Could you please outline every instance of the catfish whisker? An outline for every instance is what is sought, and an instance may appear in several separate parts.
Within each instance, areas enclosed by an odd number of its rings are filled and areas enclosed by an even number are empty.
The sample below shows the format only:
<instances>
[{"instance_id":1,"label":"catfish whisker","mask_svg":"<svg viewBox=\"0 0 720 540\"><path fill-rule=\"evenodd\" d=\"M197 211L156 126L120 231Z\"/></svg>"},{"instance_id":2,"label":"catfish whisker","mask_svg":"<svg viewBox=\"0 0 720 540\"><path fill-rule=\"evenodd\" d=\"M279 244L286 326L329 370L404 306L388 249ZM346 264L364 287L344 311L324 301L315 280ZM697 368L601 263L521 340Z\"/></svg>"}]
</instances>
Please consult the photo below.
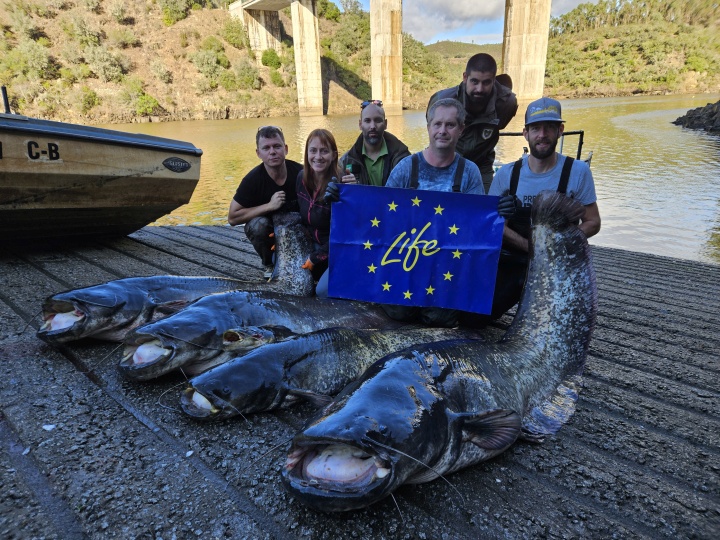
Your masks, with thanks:
<instances>
[{"instance_id":1,"label":"catfish whisker","mask_svg":"<svg viewBox=\"0 0 720 540\"><path fill-rule=\"evenodd\" d=\"M170 387L170 388L164 391L158 398L156 403L163 408L171 410L175 412L181 413L182 411L181 409L163 404L161 401L166 394L180 386L186 384L186 381L184 381Z\"/></svg>"},{"instance_id":2,"label":"catfish whisker","mask_svg":"<svg viewBox=\"0 0 720 540\"><path fill-rule=\"evenodd\" d=\"M27 331L28 327L30 327L36 318L41 318L42 312L43 314L42 308L40 311L34 314L23 328L23 329L19 331L16 335L21 335Z\"/></svg>"},{"instance_id":3,"label":"catfish whisker","mask_svg":"<svg viewBox=\"0 0 720 540\"><path fill-rule=\"evenodd\" d=\"M390 497L391 497L395 505L400 517L401 521L404 526L405 522L404 517L401 511L398 503L393 493L390 493Z\"/></svg>"},{"instance_id":4,"label":"catfish whisker","mask_svg":"<svg viewBox=\"0 0 720 540\"><path fill-rule=\"evenodd\" d=\"M446 482L448 486L456 492L461 501L461 506L465 507L465 499L459 490L440 473L434 468L426 464L414 457L408 454L394 448L388 445L383 444L364 435L362 439L373 444L379 446L388 450L404 456L416 462L426 468L437 474L439 478Z\"/></svg>"},{"instance_id":5,"label":"catfish whisker","mask_svg":"<svg viewBox=\"0 0 720 540\"><path fill-rule=\"evenodd\" d=\"M212 350L221 352L225 352L225 348L209 347L197 344L189 340L186 340L178 337L163 333L158 333L158 335L163 337L185 343L201 349L208 350Z\"/></svg>"},{"instance_id":6,"label":"catfish whisker","mask_svg":"<svg viewBox=\"0 0 720 540\"><path fill-rule=\"evenodd\" d=\"M125 344L121 343L113 348L108 354L103 357L94 365L89 367L87 371L80 372L86 375L94 372L98 368L102 366L106 361Z\"/></svg>"},{"instance_id":7,"label":"catfish whisker","mask_svg":"<svg viewBox=\"0 0 720 540\"><path fill-rule=\"evenodd\" d=\"M292 441L294 435L291 436L277 444L273 446L255 459L251 461L239 470L235 476L238 477L250 467L261 459L265 457L272 452L285 445ZM232 479L232 476L228 478L226 488L228 487Z\"/></svg>"}]
</instances>

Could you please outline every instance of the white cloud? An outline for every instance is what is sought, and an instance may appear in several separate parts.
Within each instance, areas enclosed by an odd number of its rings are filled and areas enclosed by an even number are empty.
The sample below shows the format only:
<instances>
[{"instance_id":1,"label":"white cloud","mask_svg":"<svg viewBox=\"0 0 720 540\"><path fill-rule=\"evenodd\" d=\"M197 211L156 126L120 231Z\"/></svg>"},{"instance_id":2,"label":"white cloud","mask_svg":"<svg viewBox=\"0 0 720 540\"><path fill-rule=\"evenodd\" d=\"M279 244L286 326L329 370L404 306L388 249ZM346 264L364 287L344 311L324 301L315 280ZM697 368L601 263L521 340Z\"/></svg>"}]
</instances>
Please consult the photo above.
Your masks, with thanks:
<instances>
[{"instance_id":1,"label":"white cloud","mask_svg":"<svg viewBox=\"0 0 720 540\"><path fill-rule=\"evenodd\" d=\"M436 36L452 33L457 34L465 30L469 36L477 33L471 29L481 22L494 22L497 26L496 33L502 36L505 7L505 0L461 0L453 2L446 0L403 0L403 31L409 33L419 40L426 43L436 41ZM553 0L551 10L552 16L558 16L572 10L585 0ZM589 0L594 4L596 0Z\"/></svg>"}]
</instances>

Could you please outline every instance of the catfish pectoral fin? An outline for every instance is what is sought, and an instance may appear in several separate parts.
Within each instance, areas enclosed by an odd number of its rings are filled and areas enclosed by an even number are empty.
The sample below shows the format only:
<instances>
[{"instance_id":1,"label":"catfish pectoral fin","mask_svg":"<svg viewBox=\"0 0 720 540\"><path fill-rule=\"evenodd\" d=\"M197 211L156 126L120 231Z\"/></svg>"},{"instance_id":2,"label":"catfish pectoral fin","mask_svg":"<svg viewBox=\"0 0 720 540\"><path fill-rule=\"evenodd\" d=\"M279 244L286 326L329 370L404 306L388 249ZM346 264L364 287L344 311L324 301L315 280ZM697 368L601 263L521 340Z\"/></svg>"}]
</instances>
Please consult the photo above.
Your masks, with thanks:
<instances>
[{"instance_id":1,"label":"catfish pectoral fin","mask_svg":"<svg viewBox=\"0 0 720 540\"><path fill-rule=\"evenodd\" d=\"M490 451L502 451L513 443L521 433L521 417L516 411L505 409L495 409L479 413L460 413L459 415L462 419L465 439L482 449Z\"/></svg>"},{"instance_id":2,"label":"catfish pectoral fin","mask_svg":"<svg viewBox=\"0 0 720 540\"><path fill-rule=\"evenodd\" d=\"M517 439L522 441L535 444L539 444L543 443L545 439L545 435L539 434L534 433L527 431L523 428L520 435Z\"/></svg>"},{"instance_id":3,"label":"catfish pectoral fin","mask_svg":"<svg viewBox=\"0 0 720 540\"><path fill-rule=\"evenodd\" d=\"M333 397L327 395L315 393L304 389L295 388L289 390L288 394L294 397L304 399L310 402L314 405L318 407L323 407L329 404L333 399Z\"/></svg>"}]
</instances>

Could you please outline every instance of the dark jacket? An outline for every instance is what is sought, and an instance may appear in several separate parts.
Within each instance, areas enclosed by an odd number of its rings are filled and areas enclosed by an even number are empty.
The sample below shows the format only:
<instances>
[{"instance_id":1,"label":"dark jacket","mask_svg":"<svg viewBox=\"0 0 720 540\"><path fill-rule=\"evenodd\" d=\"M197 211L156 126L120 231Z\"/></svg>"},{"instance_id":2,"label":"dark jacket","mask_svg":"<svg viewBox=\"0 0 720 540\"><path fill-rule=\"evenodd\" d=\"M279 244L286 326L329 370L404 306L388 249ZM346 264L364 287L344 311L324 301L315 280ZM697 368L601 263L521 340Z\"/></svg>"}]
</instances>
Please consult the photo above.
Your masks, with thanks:
<instances>
[{"instance_id":1,"label":"dark jacket","mask_svg":"<svg viewBox=\"0 0 720 540\"><path fill-rule=\"evenodd\" d=\"M516 95L508 88L495 81L493 93L484 112L478 115L473 115L467 111L465 83L463 82L458 86L436 92L429 100L428 109L437 99L454 98L461 102L466 109L467 117L465 123L465 128L457 144L456 151L464 157L474 162L482 172L491 172L495 157L494 149L499 139L499 131L505 128L517 112L518 106Z\"/></svg>"},{"instance_id":2,"label":"dark jacket","mask_svg":"<svg viewBox=\"0 0 720 540\"><path fill-rule=\"evenodd\" d=\"M308 190L304 181L304 173L302 170L297 177L296 184L297 200L302 223L314 243L314 247L309 257L313 265L313 275L317 281L328 266L328 258L330 227L331 203L325 202L321 196L318 200Z\"/></svg>"},{"instance_id":3,"label":"dark jacket","mask_svg":"<svg viewBox=\"0 0 720 540\"><path fill-rule=\"evenodd\" d=\"M382 185L385 185L391 171L397 164L402 159L410 155L408 147L397 138L386 130L383 135L388 149L388 154L384 161L384 166L382 178ZM363 154L363 137L361 133L355 143L341 158L339 164L344 175L347 164L353 164L359 167L360 172L355 174L360 184L369 185L370 181Z\"/></svg>"}]
</instances>

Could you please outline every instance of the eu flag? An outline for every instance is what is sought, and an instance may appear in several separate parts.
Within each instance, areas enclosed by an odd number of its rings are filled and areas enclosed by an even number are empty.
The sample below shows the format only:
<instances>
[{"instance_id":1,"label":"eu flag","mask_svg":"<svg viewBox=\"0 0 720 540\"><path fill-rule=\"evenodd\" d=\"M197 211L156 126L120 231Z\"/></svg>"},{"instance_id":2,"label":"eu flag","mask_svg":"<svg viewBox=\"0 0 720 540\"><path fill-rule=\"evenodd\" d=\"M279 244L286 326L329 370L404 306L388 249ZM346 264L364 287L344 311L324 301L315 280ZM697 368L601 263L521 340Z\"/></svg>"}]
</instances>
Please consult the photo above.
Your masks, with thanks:
<instances>
[{"instance_id":1,"label":"eu flag","mask_svg":"<svg viewBox=\"0 0 720 540\"><path fill-rule=\"evenodd\" d=\"M498 197L444 192L369 186L340 185L340 201L333 203L332 211L329 256L328 296L389 304L450 308L485 314L491 313L492 302L504 222L497 212Z\"/></svg>"}]
</instances>

